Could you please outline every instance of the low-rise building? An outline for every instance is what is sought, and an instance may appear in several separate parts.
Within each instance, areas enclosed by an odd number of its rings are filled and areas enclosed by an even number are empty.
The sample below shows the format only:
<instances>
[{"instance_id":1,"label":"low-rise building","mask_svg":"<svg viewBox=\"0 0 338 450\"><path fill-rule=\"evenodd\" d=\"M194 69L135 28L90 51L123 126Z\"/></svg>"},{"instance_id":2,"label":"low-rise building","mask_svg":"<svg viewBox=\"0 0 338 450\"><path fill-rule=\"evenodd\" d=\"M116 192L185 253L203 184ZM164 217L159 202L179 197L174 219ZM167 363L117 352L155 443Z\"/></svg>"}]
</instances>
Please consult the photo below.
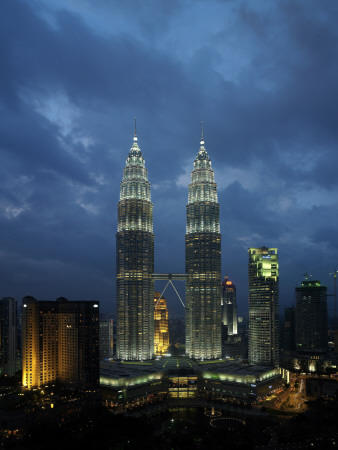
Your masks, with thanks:
<instances>
[{"instance_id":1,"label":"low-rise building","mask_svg":"<svg viewBox=\"0 0 338 450\"><path fill-rule=\"evenodd\" d=\"M183 357L164 357L158 360L139 363L107 361L101 363L100 376L100 384L103 399L107 405L114 407L121 406L135 406L158 400L169 399L204 399L250 403L260 398L271 394L281 386L282 377L278 368L245 364L234 361L217 360L213 362L199 362Z\"/></svg>"}]
</instances>

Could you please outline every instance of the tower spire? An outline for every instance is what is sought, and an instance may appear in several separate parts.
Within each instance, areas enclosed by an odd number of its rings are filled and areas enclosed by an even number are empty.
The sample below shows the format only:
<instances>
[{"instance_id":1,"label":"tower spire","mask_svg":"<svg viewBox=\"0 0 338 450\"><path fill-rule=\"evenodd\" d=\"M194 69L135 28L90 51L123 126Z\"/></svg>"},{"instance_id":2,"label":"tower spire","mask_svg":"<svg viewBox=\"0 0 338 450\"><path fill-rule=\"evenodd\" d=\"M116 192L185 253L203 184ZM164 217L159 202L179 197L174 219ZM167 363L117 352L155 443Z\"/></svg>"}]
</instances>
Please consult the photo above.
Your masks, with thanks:
<instances>
[{"instance_id":1,"label":"tower spire","mask_svg":"<svg viewBox=\"0 0 338 450\"><path fill-rule=\"evenodd\" d=\"M134 142L137 142L137 136L136 121L136 116L134 119L134 139L133 137Z\"/></svg>"},{"instance_id":2,"label":"tower spire","mask_svg":"<svg viewBox=\"0 0 338 450\"><path fill-rule=\"evenodd\" d=\"M204 122L202 119L201 124L201 134L200 147L194 164L199 161L206 161L209 166L211 164L210 161L209 157L204 146L205 141L204 140Z\"/></svg>"}]
</instances>

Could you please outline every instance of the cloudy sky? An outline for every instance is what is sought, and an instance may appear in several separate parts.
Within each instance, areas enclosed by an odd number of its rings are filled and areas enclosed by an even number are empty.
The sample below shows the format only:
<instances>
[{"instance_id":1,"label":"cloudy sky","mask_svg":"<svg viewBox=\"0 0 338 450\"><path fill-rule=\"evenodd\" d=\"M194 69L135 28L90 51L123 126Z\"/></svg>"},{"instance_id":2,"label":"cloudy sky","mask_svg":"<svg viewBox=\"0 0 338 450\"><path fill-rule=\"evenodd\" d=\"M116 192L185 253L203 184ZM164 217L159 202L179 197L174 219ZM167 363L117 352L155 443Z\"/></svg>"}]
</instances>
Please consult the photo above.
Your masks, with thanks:
<instances>
[{"instance_id":1,"label":"cloudy sky","mask_svg":"<svg viewBox=\"0 0 338 450\"><path fill-rule=\"evenodd\" d=\"M13 296L19 300L28 293L39 299L53 299L62 296L72 299L99 299L104 312L115 311L115 240L119 187L126 158L132 143L134 120L136 116L139 142L148 170L154 206L155 272L184 272L185 207L193 162L199 147L201 119L204 123L205 144L215 171L221 211L222 269L237 284L239 308L243 315L247 310L247 248L265 246L279 248L281 310L292 303L294 288L307 272L334 290L329 274L336 270L338 262L338 147L338 3L334 0L245 0L3 0L0 7L0 174L1 296ZM169 307L181 312L179 300L168 290Z\"/></svg>"}]
</instances>

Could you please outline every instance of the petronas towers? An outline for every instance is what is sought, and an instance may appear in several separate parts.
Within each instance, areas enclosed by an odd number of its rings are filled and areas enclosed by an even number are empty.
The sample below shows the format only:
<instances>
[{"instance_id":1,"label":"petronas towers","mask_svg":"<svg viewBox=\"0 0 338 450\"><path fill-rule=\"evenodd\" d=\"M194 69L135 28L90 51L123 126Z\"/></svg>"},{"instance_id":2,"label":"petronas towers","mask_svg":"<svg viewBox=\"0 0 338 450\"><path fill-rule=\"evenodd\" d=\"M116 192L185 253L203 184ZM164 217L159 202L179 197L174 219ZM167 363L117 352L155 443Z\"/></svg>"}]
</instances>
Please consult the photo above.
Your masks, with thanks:
<instances>
[{"instance_id":1,"label":"petronas towers","mask_svg":"<svg viewBox=\"0 0 338 450\"><path fill-rule=\"evenodd\" d=\"M214 179L214 173L211 167L211 162L204 146L204 141L202 136L199 151L194 162L194 166L191 176L187 208L187 222L185 242L186 246L186 271L187 275L186 288L186 356L198 359L221 358L221 287L220 283L221 275L221 240L219 218L219 206L217 196L217 186Z\"/></svg>"},{"instance_id":2,"label":"petronas towers","mask_svg":"<svg viewBox=\"0 0 338 450\"><path fill-rule=\"evenodd\" d=\"M118 204L118 225L116 246L117 268L117 358L124 360L141 360L153 358L154 349L154 255L153 206L151 202L150 187L143 157L135 133L134 141L127 158L120 190L120 200ZM216 185L210 159L205 149L203 137L195 160L191 178L187 208L186 251L186 356L197 359L221 358L221 240L219 218L219 208Z\"/></svg>"},{"instance_id":3,"label":"petronas towers","mask_svg":"<svg viewBox=\"0 0 338 450\"><path fill-rule=\"evenodd\" d=\"M153 357L154 341L154 283L153 279L154 263L153 206L151 202L150 185L142 154L137 142L136 132L133 144L129 152L124 170L123 177L120 187L120 200L118 204L118 227L116 239L117 293L117 358L124 360L138 360L149 359Z\"/></svg>"}]
</instances>

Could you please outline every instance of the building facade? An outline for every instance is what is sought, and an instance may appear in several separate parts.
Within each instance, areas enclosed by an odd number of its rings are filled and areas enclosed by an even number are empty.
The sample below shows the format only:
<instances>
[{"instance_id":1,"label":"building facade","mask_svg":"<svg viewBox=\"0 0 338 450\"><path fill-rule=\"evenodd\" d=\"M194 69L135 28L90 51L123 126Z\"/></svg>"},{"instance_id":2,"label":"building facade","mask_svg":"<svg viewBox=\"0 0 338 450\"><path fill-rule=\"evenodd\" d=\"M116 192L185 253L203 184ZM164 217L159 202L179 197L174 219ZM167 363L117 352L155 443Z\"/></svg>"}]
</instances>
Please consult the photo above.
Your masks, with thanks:
<instances>
[{"instance_id":1,"label":"building facade","mask_svg":"<svg viewBox=\"0 0 338 450\"><path fill-rule=\"evenodd\" d=\"M100 317L100 360L113 357L113 352L114 338L113 334L114 326L113 320L105 314L101 314Z\"/></svg>"},{"instance_id":2,"label":"building facade","mask_svg":"<svg viewBox=\"0 0 338 450\"><path fill-rule=\"evenodd\" d=\"M248 252L249 254L249 320L248 341L248 357L251 364L265 365L278 367L279 363L279 320L278 316L279 308L279 270L277 248L271 248L263 247L261 248L249 248Z\"/></svg>"},{"instance_id":3,"label":"building facade","mask_svg":"<svg viewBox=\"0 0 338 450\"><path fill-rule=\"evenodd\" d=\"M98 387L99 381L99 303L95 301L69 301L64 298L60 298L55 301L38 301L32 297L24 297L22 308L22 385L28 388L40 387L57 381L68 384L80 389L94 389Z\"/></svg>"},{"instance_id":4,"label":"building facade","mask_svg":"<svg viewBox=\"0 0 338 450\"><path fill-rule=\"evenodd\" d=\"M221 243L219 216L219 208L216 185L210 159L204 146L204 140L202 135L199 151L194 162L194 166L191 176L187 208L187 220L185 241L186 249L186 356L197 359L212 359L221 357Z\"/></svg>"},{"instance_id":5,"label":"building facade","mask_svg":"<svg viewBox=\"0 0 338 450\"><path fill-rule=\"evenodd\" d=\"M293 352L295 349L295 308L293 307L287 307L284 311L284 318L283 341L283 347L284 353L287 352Z\"/></svg>"},{"instance_id":6,"label":"building facade","mask_svg":"<svg viewBox=\"0 0 338 450\"><path fill-rule=\"evenodd\" d=\"M15 299L10 297L0 299L0 375L12 376L16 373L17 363L17 303Z\"/></svg>"},{"instance_id":7,"label":"building facade","mask_svg":"<svg viewBox=\"0 0 338 450\"><path fill-rule=\"evenodd\" d=\"M169 317L166 298L161 297L160 293L156 290L154 297L154 352L155 356L159 356L167 354L169 350Z\"/></svg>"},{"instance_id":8,"label":"building facade","mask_svg":"<svg viewBox=\"0 0 338 450\"><path fill-rule=\"evenodd\" d=\"M237 335L238 333L237 305L236 296L236 287L234 283L226 277L222 283L222 325L227 328L227 335L230 336Z\"/></svg>"},{"instance_id":9,"label":"building facade","mask_svg":"<svg viewBox=\"0 0 338 450\"><path fill-rule=\"evenodd\" d=\"M321 285L320 281L312 280L306 280L301 283L301 286L295 288L296 294L296 308L295 312L296 324L296 349L298 353L310 355L322 355L327 352L328 342L328 329L327 306L327 287Z\"/></svg>"},{"instance_id":10,"label":"building facade","mask_svg":"<svg viewBox=\"0 0 338 450\"><path fill-rule=\"evenodd\" d=\"M117 306L117 358L123 360L144 360L152 358L154 353L154 284L153 280L154 262L153 206L151 202L150 186L143 156L137 142L137 137L135 131L134 141L128 155L120 188L120 200L118 204L118 229L116 237L117 277L117 290L116 294Z\"/></svg>"}]
</instances>

